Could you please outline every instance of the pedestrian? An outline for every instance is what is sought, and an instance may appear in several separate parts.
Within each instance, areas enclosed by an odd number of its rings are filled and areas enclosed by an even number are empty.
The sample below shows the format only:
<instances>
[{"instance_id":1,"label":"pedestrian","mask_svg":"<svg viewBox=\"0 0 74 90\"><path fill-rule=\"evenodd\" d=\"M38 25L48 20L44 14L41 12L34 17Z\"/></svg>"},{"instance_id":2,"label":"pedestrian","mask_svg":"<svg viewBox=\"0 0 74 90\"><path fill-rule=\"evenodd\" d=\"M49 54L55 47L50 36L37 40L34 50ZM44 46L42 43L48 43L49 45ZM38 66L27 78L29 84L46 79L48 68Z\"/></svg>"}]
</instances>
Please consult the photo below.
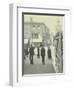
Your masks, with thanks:
<instances>
[{"instance_id":1,"label":"pedestrian","mask_svg":"<svg viewBox=\"0 0 74 90\"><path fill-rule=\"evenodd\" d=\"M38 46L37 49L37 57L40 58L40 50Z\"/></svg>"},{"instance_id":2,"label":"pedestrian","mask_svg":"<svg viewBox=\"0 0 74 90\"><path fill-rule=\"evenodd\" d=\"M50 61L52 57L51 54L51 50L49 46L47 51L48 57L48 58Z\"/></svg>"},{"instance_id":3,"label":"pedestrian","mask_svg":"<svg viewBox=\"0 0 74 90\"><path fill-rule=\"evenodd\" d=\"M33 60L34 52L34 48L31 44L30 50L29 48L30 58L30 64L33 64Z\"/></svg>"},{"instance_id":4,"label":"pedestrian","mask_svg":"<svg viewBox=\"0 0 74 90\"><path fill-rule=\"evenodd\" d=\"M25 47L24 50L24 59L26 59L25 54Z\"/></svg>"},{"instance_id":5,"label":"pedestrian","mask_svg":"<svg viewBox=\"0 0 74 90\"><path fill-rule=\"evenodd\" d=\"M28 52L28 47L26 47L25 50L25 54L28 58L29 50Z\"/></svg>"},{"instance_id":6,"label":"pedestrian","mask_svg":"<svg viewBox=\"0 0 74 90\"><path fill-rule=\"evenodd\" d=\"M42 45L41 51L42 63L43 64L45 64L45 49Z\"/></svg>"}]
</instances>

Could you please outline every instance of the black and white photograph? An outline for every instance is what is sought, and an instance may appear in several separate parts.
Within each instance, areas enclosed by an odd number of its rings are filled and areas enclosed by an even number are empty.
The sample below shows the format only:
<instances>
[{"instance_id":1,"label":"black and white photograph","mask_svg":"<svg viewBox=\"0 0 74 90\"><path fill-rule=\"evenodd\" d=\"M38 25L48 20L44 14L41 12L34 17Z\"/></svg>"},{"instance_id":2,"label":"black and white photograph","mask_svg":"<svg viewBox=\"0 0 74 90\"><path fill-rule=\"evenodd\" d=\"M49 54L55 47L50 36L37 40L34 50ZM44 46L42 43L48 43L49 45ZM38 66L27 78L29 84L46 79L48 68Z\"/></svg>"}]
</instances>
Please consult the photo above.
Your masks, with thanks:
<instances>
[{"instance_id":1,"label":"black and white photograph","mask_svg":"<svg viewBox=\"0 0 74 90\"><path fill-rule=\"evenodd\" d=\"M48 86L48 89L54 85L56 86L57 84L58 90L61 86L61 89L66 86L68 89L68 86L72 86L73 75L72 74L73 68L72 66L73 62L73 58L70 56L73 55L74 57L72 50L73 52L73 47L71 46L74 46L72 42L73 42L71 35L72 31L71 30L71 9L69 8L58 6L60 7L47 5L40 6L35 4L34 5L30 4L26 5L27 4L11 4L10 7L10 18L9 16L10 22L10 28L9 26L10 32L9 37L10 41L9 46L10 46L9 59L10 59L9 66L9 80L10 85L15 86L31 86L31 87L35 86L39 86L42 87L38 89L46 89ZM42 3L40 4L42 5ZM36 90L36 87L35 88ZM54 88L55 90L55 87Z\"/></svg>"},{"instance_id":2,"label":"black and white photograph","mask_svg":"<svg viewBox=\"0 0 74 90\"><path fill-rule=\"evenodd\" d=\"M23 35L22 40L22 69L23 75L28 74L46 74L59 73L63 73L63 39L64 23L64 14L51 14L35 13L22 13L22 37Z\"/></svg>"}]
</instances>

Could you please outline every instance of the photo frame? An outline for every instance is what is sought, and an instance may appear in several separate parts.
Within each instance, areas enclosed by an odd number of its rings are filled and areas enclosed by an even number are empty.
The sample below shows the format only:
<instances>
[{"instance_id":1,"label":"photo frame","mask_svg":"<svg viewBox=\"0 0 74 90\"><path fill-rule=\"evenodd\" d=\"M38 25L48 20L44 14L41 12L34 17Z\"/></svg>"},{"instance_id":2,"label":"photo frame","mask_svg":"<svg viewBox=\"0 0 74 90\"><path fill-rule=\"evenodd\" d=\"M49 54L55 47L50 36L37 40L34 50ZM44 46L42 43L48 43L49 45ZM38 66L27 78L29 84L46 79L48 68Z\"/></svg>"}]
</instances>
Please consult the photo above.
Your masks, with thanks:
<instances>
[{"instance_id":1,"label":"photo frame","mask_svg":"<svg viewBox=\"0 0 74 90\"><path fill-rule=\"evenodd\" d=\"M49 75L47 76L52 76L59 77L57 76L62 75L64 78L66 75L67 72L68 74L68 64L66 56L68 55L64 54L68 51L67 50L66 44L68 44L67 39L68 38L67 35L69 35L70 29L70 10L69 8L45 7L40 7L36 6L36 7L29 5L32 7L24 6L26 5L16 4L11 4L10 7L10 64L10 84L13 85L21 85L25 83L25 80L26 76L40 76L45 75L43 76ZM45 63L40 55L40 59L37 59L36 55L35 54L33 58L32 55L30 59L30 53L29 56L25 55L25 57L24 56L24 49L25 49L27 45L29 49L29 52L32 44L34 47L35 48L39 46L41 48L46 46L48 49L49 45L52 52L52 61L47 59L44 60L46 60ZM51 49L54 47L56 47L57 44L57 48L56 48L55 51ZM46 36L51 36L51 39L54 39L49 41L49 37ZM60 59L55 60L54 58L56 56ZM63 37L63 41L60 39L59 39L57 43L57 39L58 39ZM55 70L53 70L52 66L50 66L51 62ZM54 55L54 53L55 52L58 54ZM62 50L61 51L62 44L63 46ZM57 37L57 35L59 35L58 38ZM31 48L31 52L32 54L32 50ZM62 52L63 54L62 56L61 54ZM58 55L60 54L60 58ZM55 28L57 29L52 29ZM50 70L48 69L51 68ZM46 56L45 58L47 58ZM23 58L27 58L25 59ZM58 31L59 30L61 31Z\"/></svg>"}]
</instances>

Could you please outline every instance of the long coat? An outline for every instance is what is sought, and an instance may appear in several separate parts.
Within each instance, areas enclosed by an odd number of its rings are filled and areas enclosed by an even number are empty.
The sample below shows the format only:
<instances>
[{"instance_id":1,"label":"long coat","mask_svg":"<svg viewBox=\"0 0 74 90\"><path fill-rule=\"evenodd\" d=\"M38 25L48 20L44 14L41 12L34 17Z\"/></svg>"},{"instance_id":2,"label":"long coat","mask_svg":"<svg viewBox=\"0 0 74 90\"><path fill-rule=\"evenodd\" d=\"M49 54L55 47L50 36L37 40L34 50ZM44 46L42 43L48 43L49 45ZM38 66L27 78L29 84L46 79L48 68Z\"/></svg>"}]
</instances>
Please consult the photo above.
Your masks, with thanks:
<instances>
[{"instance_id":1,"label":"long coat","mask_svg":"<svg viewBox=\"0 0 74 90\"><path fill-rule=\"evenodd\" d=\"M34 47L31 47L29 50L30 55L33 56L34 54Z\"/></svg>"},{"instance_id":2,"label":"long coat","mask_svg":"<svg viewBox=\"0 0 74 90\"><path fill-rule=\"evenodd\" d=\"M41 56L45 56L45 48L41 48Z\"/></svg>"},{"instance_id":3,"label":"long coat","mask_svg":"<svg viewBox=\"0 0 74 90\"><path fill-rule=\"evenodd\" d=\"M48 57L50 60L51 56L51 49L48 49L47 54L48 52Z\"/></svg>"}]
</instances>

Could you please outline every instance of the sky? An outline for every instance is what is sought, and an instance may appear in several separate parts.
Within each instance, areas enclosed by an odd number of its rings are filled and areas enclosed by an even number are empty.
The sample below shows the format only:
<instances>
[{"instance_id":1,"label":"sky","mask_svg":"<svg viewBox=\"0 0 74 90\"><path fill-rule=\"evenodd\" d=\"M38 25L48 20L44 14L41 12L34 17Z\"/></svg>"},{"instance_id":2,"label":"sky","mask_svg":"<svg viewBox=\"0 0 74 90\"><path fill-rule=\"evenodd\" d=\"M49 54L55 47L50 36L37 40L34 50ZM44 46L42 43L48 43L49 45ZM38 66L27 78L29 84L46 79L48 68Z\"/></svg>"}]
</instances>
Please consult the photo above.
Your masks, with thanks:
<instances>
[{"instance_id":1,"label":"sky","mask_svg":"<svg viewBox=\"0 0 74 90\"><path fill-rule=\"evenodd\" d=\"M26 15L25 13L24 18L24 22L31 22L31 19L33 23L34 22L45 23L45 24L49 29L50 33L55 34L58 30L56 29L58 26L62 29L59 30L63 30L62 28L64 25L64 16L58 16L54 15L56 16L48 15L27 15L29 14Z\"/></svg>"}]
</instances>

